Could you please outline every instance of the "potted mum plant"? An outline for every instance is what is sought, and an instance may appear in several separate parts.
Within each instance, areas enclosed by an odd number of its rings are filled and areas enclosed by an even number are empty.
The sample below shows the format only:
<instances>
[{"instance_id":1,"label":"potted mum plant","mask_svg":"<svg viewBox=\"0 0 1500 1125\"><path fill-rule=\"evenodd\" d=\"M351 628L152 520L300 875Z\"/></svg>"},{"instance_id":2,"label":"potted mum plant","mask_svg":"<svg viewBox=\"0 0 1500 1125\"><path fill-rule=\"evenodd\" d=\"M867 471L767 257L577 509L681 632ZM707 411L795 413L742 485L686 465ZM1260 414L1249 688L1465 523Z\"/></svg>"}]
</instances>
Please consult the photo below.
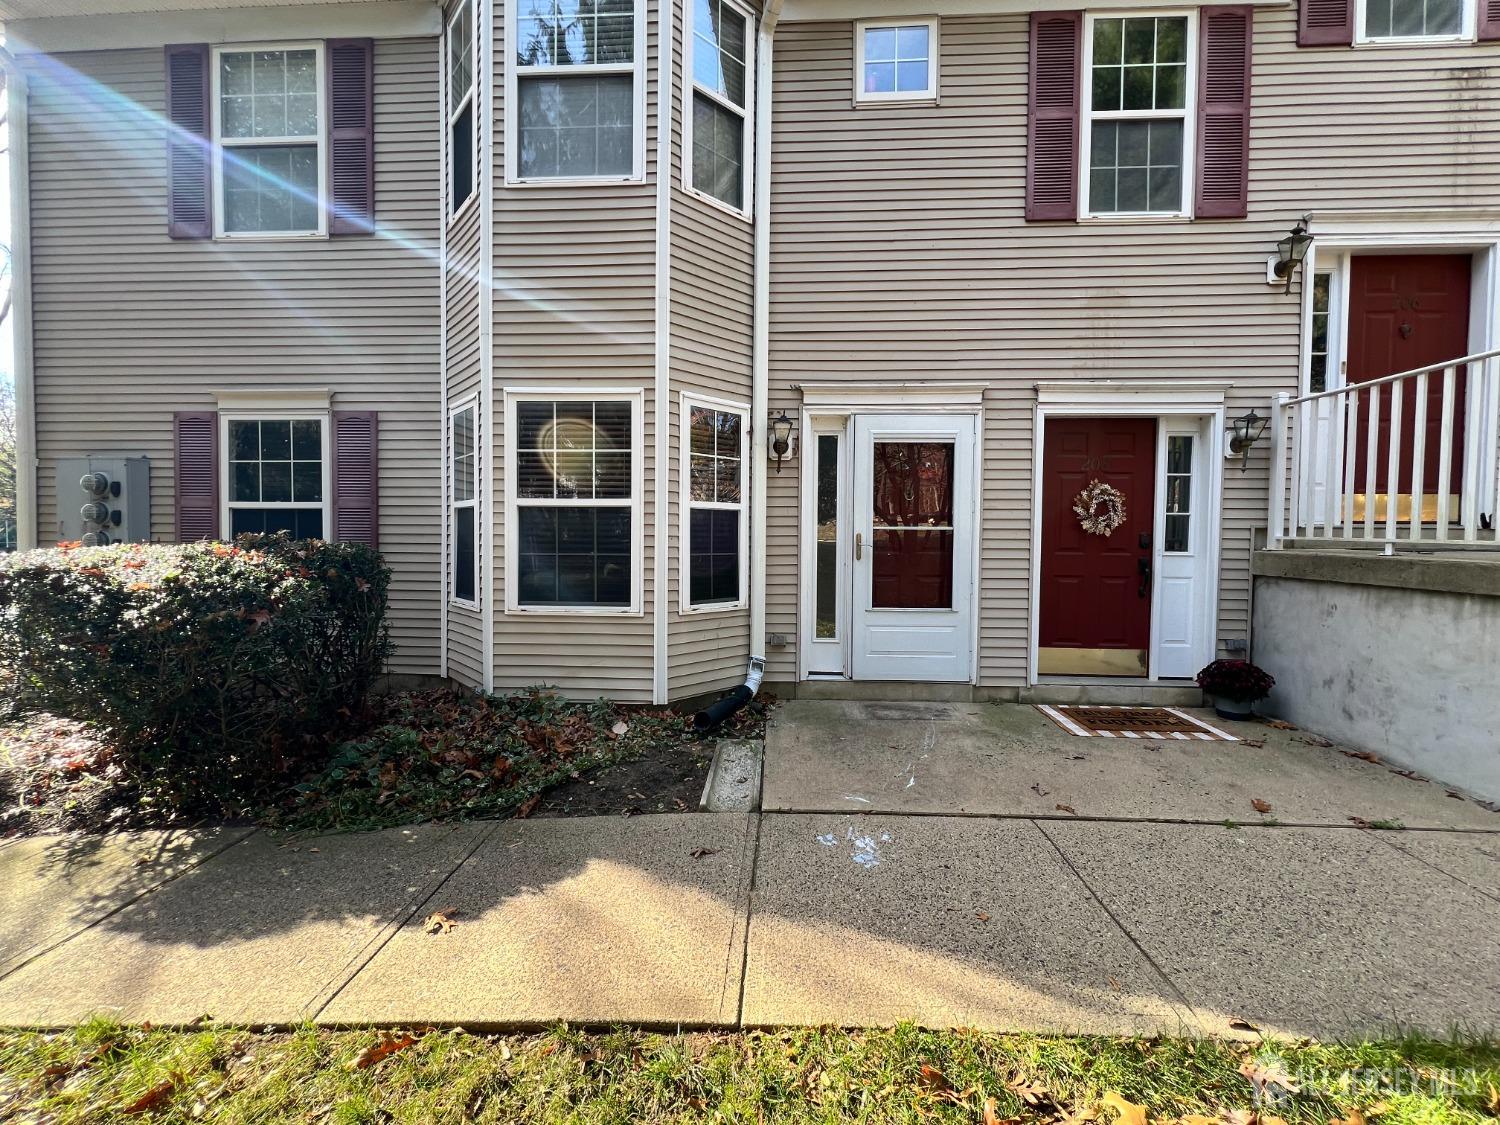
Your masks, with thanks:
<instances>
[{"instance_id":1,"label":"potted mum plant","mask_svg":"<svg viewBox=\"0 0 1500 1125\"><path fill-rule=\"evenodd\" d=\"M1225 718L1249 718L1253 713L1253 703L1266 697L1274 686L1275 680L1270 674L1248 660L1214 660L1196 675L1196 683L1212 697L1216 714Z\"/></svg>"}]
</instances>

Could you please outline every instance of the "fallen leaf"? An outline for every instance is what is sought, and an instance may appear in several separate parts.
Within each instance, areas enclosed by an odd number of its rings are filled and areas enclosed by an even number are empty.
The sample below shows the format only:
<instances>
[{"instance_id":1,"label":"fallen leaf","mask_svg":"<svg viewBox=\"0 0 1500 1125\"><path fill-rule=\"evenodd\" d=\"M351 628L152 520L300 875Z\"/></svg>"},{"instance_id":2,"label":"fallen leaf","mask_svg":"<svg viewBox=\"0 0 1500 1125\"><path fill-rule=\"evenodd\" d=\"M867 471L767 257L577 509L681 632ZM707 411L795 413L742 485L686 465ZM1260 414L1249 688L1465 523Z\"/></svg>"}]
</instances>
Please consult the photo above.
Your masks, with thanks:
<instances>
[{"instance_id":1,"label":"fallen leaf","mask_svg":"<svg viewBox=\"0 0 1500 1125\"><path fill-rule=\"evenodd\" d=\"M1493 1114L1500 1115L1500 1091L1492 1084L1488 1084L1488 1099L1486 1103L1486 1107L1489 1112Z\"/></svg>"},{"instance_id":2,"label":"fallen leaf","mask_svg":"<svg viewBox=\"0 0 1500 1125\"><path fill-rule=\"evenodd\" d=\"M416 1037L408 1034L383 1037L379 1042L363 1049L349 1065L350 1070L365 1069L375 1065L386 1058L417 1043Z\"/></svg>"},{"instance_id":3,"label":"fallen leaf","mask_svg":"<svg viewBox=\"0 0 1500 1125\"><path fill-rule=\"evenodd\" d=\"M515 814L517 819L524 819L530 816L539 805L541 798L541 794L536 794L524 801L517 809Z\"/></svg>"},{"instance_id":4,"label":"fallen leaf","mask_svg":"<svg viewBox=\"0 0 1500 1125\"><path fill-rule=\"evenodd\" d=\"M1446 795L1447 797L1459 800L1465 800L1464 796L1459 792L1452 790L1447 790Z\"/></svg>"},{"instance_id":5,"label":"fallen leaf","mask_svg":"<svg viewBox=\"0 0 1500 1125\"><path fill-rule=\"evenodd\" d=\"M444 908L429 915L424 919L423 928L428 934L446 934L452 931L456 924L455 918L459 911L451 908Z\"/></svg>"},{"instance_id":6,"label":"fallen leaf","mask_svg":"<svg viewBox=\"0 0 1500 1125\"><path fill-rule=\"evenodd\" d=\"M1397 769L1393 768L1389 771L1406 779L1425 783L1429 780L1414 771L1409 769Z\"/></svg>"},{"instance_id":7,"label":"fallen leaf","mask_svg":"<svg viewBox=\"0 0 1500 1125\"><path fill-rule=\"evenodd\" d=\"M611 728L611 732L616 738L621 737L627 733L629 726L625 721L621 720L616 722Z\"/></svg>"},{"instance_id":8,"label":"fallen leaf","mask_svg":"<svg viewBox=\"0 0 1500 1125\"><path fill-rule=\"evenodd\" d=\"M1031 787L1032 791L1036 793L1039 797L1043 797L1049 794L1050 791L1043 789L1039 783L1034 783Z\"/></svg>"},{"instance_id":9,"label":"fallen leaf","mask_svg":"<svg viewBox=\"0 0 1500 1125\"><path fill-rule=\"evenodd\" d=\"M1339 1118L1335 1118L1330 1121L1330 1125L1366 1125L1366 1119L1364 1115L1357 1107L1350 1110L1347 1116Z\"/></svg>"},{"instance_id":10,"label":"fallen leaf","mask_svg":"<svg viewBox=\"0 0 1500 1125\"><path fill-rule=\"evenodd\" d=\"M1254 1087L1258 1096L1263 1096L1271 1086L1278 1086L1287 1092L1295 1094L1301 1090L1299 1084L1287 1074L1282 1063L1275 1061L1264 1063L1252 1058L1244 1061L1239 1067L1239 1071Z\"/></svg>"},{"instance_id":11,"label":"fallen leaf","mask_svg":"<svg viewBox=\"0 0 1500 1125\"><path fill-rule=\"evenodd\" d=\"M1295 730L1299 729L1296 725L1282 720L1274 719L1268 719L1265 724L1274 729L1285 730Z\"/></svg>"},{"instance_id":12,"label":"fallen leaf","mask_svg":"<svg viewBox=\"0 0 1500 1125\"><path fill-rule=\"evenodd\" d=\"M1228 1027L1232 1030L1251 1032L1259 1034L1260 1030L1257 1026L1242 1018L1236 1017L1231 1017L1228 1021Z\"/></svg>"},{"instance_id":13,"label":"fallen leaf","mask_svg":"<svg viewBox=\"0 0 1500 1125\"><path fill-rule=\"evenodd\" d=\"M1220 1125L1219 1119L1202 1115L1192 1114L1188 1114L1182 1116L1177 1119L1177 1125Z\"/></svg>"},{"instance_id":14,"label":"fallen leaf","mask_svg":"<svg viewBox=\"0 0 1500 1125\"><path fill-rule=\"evenodd\" d=\"M1122 990L1121 984L1115 976L1111 975L1107 979L1109 984L1114 991L1118 992Z\"/></svg>"},{"instance_id":15,"label":"fallen leaf","mask_svg":"<svg viewBox=\"0 0 1500 1125\"><path fill-rule=\"evenodd\" d=\"M1358 828L1367 829L1372 827L1371 822L1364 818L1357 816L1349 816L1347 819Z\"/></svg>"},{"instance_id":16,"label":"fallen leaf","mask_svg":"<svg viewBox=\"0 0 1500 1125\"><path fill-rule=\"evenodd\" d=\"M1076 809L1071 806L1066 804L1059 803L1055 805L1055 810L1067 813L1071 815L1077 815Z\"/></svg>"},{"instance_id":17,"label":"fallen leaf","mask_svg":"<svg viewBox=\"0 0 1500 1125\"><path fill-rule=\"evenodd\" d=\"M1251 801L1252 807L1258 812L1264 814L1269 814L1272 810L1272 806L1264 800L1259 798L1253 798Z\"/></svg>"},{"instance_id":18,"label":"fallen leaf","mask_svg":"<svg viewBox=\"0 0 1500 1125\"><path fill-rule=\"evenodd\" d=\"M1379 764L1382 760L1375 754L1368 751L1358 751L1345 749L1341 749L1340 753L1346 756L1375 764Z\"/></svg>"},{"instance_id":19,"label":"fallen leaf","mask_svg":"<svg viewBox=\"0 0 1500 1125\"><path fill-rule=\"evenodd\" d=\"M978 911L975 915L978 920L982 922L988 922L991 917L987 912L982 911Z\"/></svg>"},{"instance_id":20,"label":"fallen leaf","mask_svg":"<svg viewBox=\"0 0 1500 1125\"><path fill-rule=\"evenodd\" d=\"M1299 735L1291 740L1320 748L1326 748L1331 747L1335 744L1330 740L1316 735Z\"/></svg>"},{"instance_id":21,"label":"fallen leaf","mask_svg":"<svg viewBox=\"0 0 1500 1125\"><path fill-rule=\"evenodd\" d=\"M1262 748L1267 744L1264 739L1247 738L1240 741L1243 747Z\"/></svg>"},{"instance_id":22,"label":"fallen leaf","mask_svg":"<svg viewBox=\"0 0 1500 1125\"><path fill-rule=\"evenodd\" d=\"M174 1077L163 1081L150 1088L122 1110L123 1114L132 1115L146 1113L160 1106L176 1090L178 1080Z\"/></svg>"},{"instance_id":23,"label":"fallen leaf","mask_svg":"<svg viewBox=\"0 0 1500 1125\"><path fill-rule=\"evenodd\" d=\"M1050 1107L1054 1104L1050 1093L1045 1086L1037 1082L1030 1082L1018 1076L1006 1081L1006 1087L1028 1106L1034 1108Z\"/></svg>"},{"instance_id":24,"label":"fallen leaf","mask_svg":"<svg viewBox=\"0 0 1500 1125\"><path fill-rule=\"evenodd\" d=\"M997 1106L997 1100L993 1097L987 1097L984 1102L982 1118L983 1125L999 1125L999 1120Z\"/></svg>"},{"instance_id":25,"label":"fallen leaf","mask_svg":"<svg viewBox=\"0 0 1500 1125\"><path fill-rule=\"evenodd\" d=\"M919 1070L919 1081L922 1086L934 1093L939 1093L951 1090L951 1084L941 1070L927 1063L921 1063Z\"/></svg>"},{"instance_id":26,"label":"fallen leaf","mask_svg":"<svg viewBox=\"0 0 1500 1125\"><path fill-rule=\"evenodd\" d=\"M1101 1100L1104 1106L1115 1109L1118 1113L1121 1125L1147 1125L1146 1107L1130 1102L1117 1092L1111 1091L1105 1094Z\"/></svg>"},{"instance_id":27,"label":"fallen leaf","mask_svg":"<svg viewBox=\"0 0 1500 1125\"><path fill-rule=\"evenodd\" d=\"M690 851L690 857L696 859L704 858L704 857L717 854L717 849L704 847L700 847Z\"/></svg>"}]
</instances>

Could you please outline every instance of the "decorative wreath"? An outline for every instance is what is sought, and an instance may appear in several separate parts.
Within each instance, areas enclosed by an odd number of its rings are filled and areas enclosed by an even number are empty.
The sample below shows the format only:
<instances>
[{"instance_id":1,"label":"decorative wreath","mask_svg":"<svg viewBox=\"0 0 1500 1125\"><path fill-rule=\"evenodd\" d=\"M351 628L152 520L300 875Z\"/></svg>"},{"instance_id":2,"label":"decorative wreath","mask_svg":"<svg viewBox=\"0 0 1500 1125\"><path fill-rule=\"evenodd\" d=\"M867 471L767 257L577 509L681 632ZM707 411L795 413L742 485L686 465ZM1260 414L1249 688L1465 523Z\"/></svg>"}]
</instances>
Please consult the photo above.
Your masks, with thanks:
<instances>
[{"instance_id":1,"label":"decorative wreath","mask_svg":"<svg viewBox=\"0 0 1500 1125\"><path fill-rule=\"evenodd\" d=\"M1108 537L1126 521L1126 510L1123 494L1111 485L1095 479L1076 495L1072 507L1079 518L1082 529L1088 533Z\"/></svg>"}]
</instances>

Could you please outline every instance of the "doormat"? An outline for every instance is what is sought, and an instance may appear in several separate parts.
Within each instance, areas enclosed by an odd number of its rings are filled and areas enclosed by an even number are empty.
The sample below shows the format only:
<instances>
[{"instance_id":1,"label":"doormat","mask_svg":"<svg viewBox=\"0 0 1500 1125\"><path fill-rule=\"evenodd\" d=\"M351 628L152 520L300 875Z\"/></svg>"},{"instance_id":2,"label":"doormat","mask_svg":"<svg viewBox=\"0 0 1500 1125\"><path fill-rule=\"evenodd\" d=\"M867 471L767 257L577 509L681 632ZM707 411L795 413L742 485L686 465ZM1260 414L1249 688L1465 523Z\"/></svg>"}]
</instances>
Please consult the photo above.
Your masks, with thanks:
<instances>
[{"instance_id":1,"label":"doormat","mask_svg":"<svg viewBox=\"0 0 1500 1125\"><path fill-rule=\"evenodd\" d=\"M1061 728L1076 736L1158 740L1240 741L1237 737L1175 708L1163 707L1036 705L1039 710Z\"/></svg>"}]
</instances>

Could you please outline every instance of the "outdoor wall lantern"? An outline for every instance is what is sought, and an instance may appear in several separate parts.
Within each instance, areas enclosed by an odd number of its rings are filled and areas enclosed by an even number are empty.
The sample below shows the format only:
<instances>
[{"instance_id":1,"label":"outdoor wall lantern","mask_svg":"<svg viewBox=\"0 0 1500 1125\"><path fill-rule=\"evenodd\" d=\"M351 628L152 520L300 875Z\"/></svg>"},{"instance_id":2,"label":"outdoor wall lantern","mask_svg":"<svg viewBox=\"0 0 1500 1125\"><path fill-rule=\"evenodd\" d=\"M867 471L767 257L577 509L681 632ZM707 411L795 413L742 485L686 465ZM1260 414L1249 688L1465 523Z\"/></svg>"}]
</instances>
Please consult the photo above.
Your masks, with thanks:
<instances>
[{"instance_id":1,"label":"outdoor wall lantern","mask_svg":"<svg viewBox=\"0 0 1500 1125\"><path fill-rule=\"evenodd\" d=\"M1308 233L1306 224L1311 216L1304 216L1293 229L1277 243L1277 257L1268 261L1268 282L1285 281L1284 292L1290 294L1294 274L1305 258L1314 236Z\"/></svg>"},{"instance_id":2,"label":"outdoor wall lantern","mask_svg":"<svg viewBox=\"0 0 1500 1125\"><path fill-rule=\"evenodd\" d=\"M783 411L770 421L770 450L775 460L776 471L779 475L783 461L790 455L792 434L794 426L792 419Z\"/></svg>"},{"instance_id":3,"label":"outdoor wall lantern","mask_svg":"<svg viewBox=\"0 0 1500 1125\"><path fill-rule=\"evenodd\" d=\"M1241 459L1241 472L1245 472L1248 466L1249 452L1259 438L1263 435L1269 420L1261 417L1252 408L1250 412L1230 421L1227 431L1229 438L1225 455L1230 458L1238 455Z\"/></svg>"}]
</instances>

